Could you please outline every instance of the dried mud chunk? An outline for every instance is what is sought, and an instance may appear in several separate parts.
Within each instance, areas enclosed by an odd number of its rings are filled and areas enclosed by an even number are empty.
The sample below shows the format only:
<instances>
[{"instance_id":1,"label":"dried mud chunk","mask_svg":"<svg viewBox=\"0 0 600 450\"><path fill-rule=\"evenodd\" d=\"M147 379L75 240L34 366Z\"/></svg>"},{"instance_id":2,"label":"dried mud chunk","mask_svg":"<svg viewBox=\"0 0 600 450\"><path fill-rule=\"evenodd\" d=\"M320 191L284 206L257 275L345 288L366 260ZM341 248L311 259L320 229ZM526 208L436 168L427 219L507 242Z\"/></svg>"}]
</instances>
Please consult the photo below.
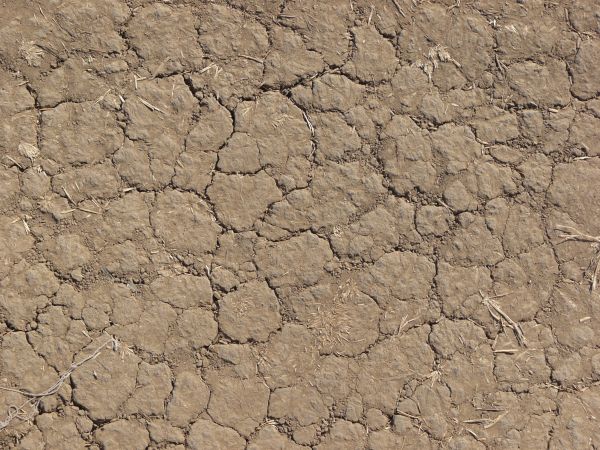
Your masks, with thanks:
<instances>
[{"instance_id":1,"label":"dried mud chunk","mask_svg":"<svg viewBox=\"0 0 600 450\"><path fill-rule=\"evenodd\" d=\"M185 441L185 436L183 430L180 429L171 425L164 419L156 419L148 422L148 430L152 441L159 444L165 442L177 444L183 444Z\"/></svg>"},{"instance_id":2,"label":"dried mud chunk","mask_svg":"<svg viewBox=\"0 0 600 450\"><path fill-rule=\"evenodd\" d=\"M186 151L191 153L200 152L215 152L224 145L233 132L233 127L232 118L230 112L218 103L215 99L209 98L202 107L200 113L200 118L197 123L191 130L186 139Z\"/></svg>"},{"instance_id":3,"label":"dried mud chunk","mask_svg":"<svg viewBox=\"0 0 600 450\"><path fill-rule=\"evenodd\" d=\"M136 390L123 406L123 410L128 414L160 415L164 414L165 408L165 402L171 392L171 372L168 366L164 363L151 365L143 361L139 367L136 384Z\"/></svg>"},{"instance_id":4,"label":"dried mud chunk","mask_svg":"<svg viewBox=\"0 0 600 450\"><path fill-rule=\"evenodd\" d=\"M176 377L172 396L167 405L167 419L174 425L180 427L186 427L196 417L205 410L208 404L210 395L210 390L199 375L191 372L183 372Z\"/></svg>"},{"instance_id":5,"label":"dried mud chunk","mask_svg":"<svg viewBox=\"0 0 600 450\"><path fill-rule=\"evenodd\" d=\"M558 406L560 413L552 429L548 446L548 450L559 450L563 448L581 448L592 447L600 445L597 429L597 424L594 420L590 420L590 416L596 416L600 411L600 393L597 386L593 386L583 393L565 393L561 395L558 400ZM581 406L585 403L586 407Z\"/></svg>"},{"instance_id":6,"label":"dried mud chunk","mask_svg":"<svg viewBox=\"0 0 600 450\"><path fill-rule=\"evenodd\" d=\"M541 154L536 154L518 166L517 169L523 177L523 185L534 192L541 193L546 191L550 185L553 165L551 160L546 156Z\"/></svg>"},{"instance_id":7,"label":"dried mud chunk","mask_svg":"<svg viewBox=\"0 0 600 450\"><path fill-rule=\"evenodd\" d=\"M36 353L28 342L25 333L19 332L15 332L5 334L0 345L0 367L4 378L18 384L18 389L22 389L30 392L41 392L56 382L57 375L54 369L46 365L43 358ZM0 401L6 411L11 401L24 401L22 395L12 399L5 393ZM60 392L64 392L63 388Z\"/></svg>"},{"instance_id":8,"label":"dried mud chunk","mask_svg":"<svg viewBox=\"0 0 600 450\"><path fill-rule=\"evenodd\" d=\"M238 231L243 231L251 229L255 221L261 217L272 203L281 200L282 196L274 180L263 171L255 175L231 175L215 174L212 184L207 188L207 194L211 202L215 204L216 213L221 223Z\"/></svg>"},{"instance_id":9,"label":"dried mud chunk","mask_svg":"<svg viewBox=\"0 0 600 450\"><path fill-rule=\"evenodd\" d=\"M545 65L540 65L530 61L519 62L511 65L508 69L509 85L517 95L516 100L518 104L525 105L532 103L539 106L563 106L568 104L571 100L569 91L570 85L567 70L564 62L552 59L548 59Z\"/></svg>"},{"instance_id":10,"label":"dried mud chunk","mask_svg":"<svg viewBox=\"0 0 600 450\"><path fill-rule=\"evenodd\" d=\"M123 110L129 120L126 129L126 134L129 139L143 141L156 148L155 153L162 154L168 154L170 150L157 148L161 142L176 142L179 147L181 139L178 135L185 134L188 130L192 116L198 105L197 100L192 94L181 75L157 78L140 82L134 96L127 95ZM164 134L169 135L166 140Z\"/></svg>"},{"instance_id":11,"label":"dried mud chunk","mask_svg":"<svg viewBox=\"0 0 600 450\"><path fill-rule=\"evenodd\" d=\"M401 252L397 251L384 255L365 271L361 278L360 289L368 295L374 298L380 305L388 302L390 297L402 300L407 300L427 297L435 274L435 265L425 257L411 252Z\"/></svg>"},{"instance_id":12,"label":"dried mud chunk","mask_svg":"<svg viewBox=\"0 0 600 450\"><path fill-rule=\"evenodd\" d=\"M69 193L72 201L79 202L92 199L105 199L118 196L120 188L120 178L118 173L111 164L106 163L95 165L87 165L79 168L75 168L67 172L54 176L52 180L52 187L54 192L66 197L65 190Z\"/></svg>"},{"instance_id":13,"label":"dried mud chunk","mask_svg":"<svg viewBox=\"0 0 600 450\"><path fill-rule=\"evenodd\" d=\"M206 449L223 450L243 450L246 446L246 441L237 432L230 428L224 427L216 424L210 420L202 419L198 419L191 427L186 441L187 447L191 450L202 450Z\"/></svg>"},{"instance_id":14,"label":"dried mud chunk","mask_svg":"<svg viewBox=\"0 0 600 450\"><path fill-rule=\"evenodd\" d=\"M395 433L389 430L381 430L369 433L368 441L369 449L374 450L386 450L400 448L408 442L411 448L426 450L430 450L432 447L429 439L425 432L418 433L412 430L410 430L401 434Z\"/></svg>"},{"instance_id":15,"label":"dried mud chunk","mask_svg":"<svg viewBox=\"0 0 600 450\"><path fill-rule=\"evenodd\" d=\"M43 243L40 247L48 259L55 268L63 274L68 273L74 269L86 265L92 258L92 254L84 243L79 235L73 234L61 234L55 239Z\"/></svg>"},{"instance_id":16,"label":"dried mud chunk","mask_svg":"<svg viewBox=\"0 0 600 450\"><path fill-rule=\"evenodd\" d=\"M70 366L72 362L72 353L80 351L86 345L88 341L84 334L85 328L83 321L74 321L64 314L61 307L51 306L46 309L44 313L39 313L36 319L37 325L36 330L28 334L28 338L35 351L45 359L49 365L50 364L58 370L67 370Z\"/></svg>"},{"instance_id":17,"label":"dried mud chunk","mask_svg":"<svg viewBox=\"0 0 600 450\"><path fill-rule=\"evenodd\" d=\"M39 447L31 447L31 449L55 448L60 449L85 449L87 442L83 440L78 429L74 417L62 417L56 413L50 414L41 414L35 418L35 424L43 432L43 444ZM22 449L27 450L28 446L23 446Z\"/></svg>"},{"instance_id":18,"label":"dried mud chunk","mask_svg":"<svg viewBox=\"0 0 600 450\"><path fill-rule=\"evenodd\" d=\"M268 387L259 378L244 379L225 377L218 377L211 385L211 395L208 407L208 413L215 422L234 429L244 437L249 437L266 417L270 391Z\"/></svg>"},{"instance_id":19,"label":"dried mud chunk","mask_svg":"<svg viewBox=\"0 0 600 450\"><path fill-rule=\"evenodd\" d=\"M204 49L209 53L219 58L231 58L243 54L258 57L263 57L269 47L269 40L267 32L263 25L237 10L221 5L213 4L202 8L203 19L198 26L199 40Z\"/></svg>"},{"instance_id":20,"label":"dried mud chunk","mask_svg":"<svg viewBox=\"0 0 600 450\"><path fill-rule=\"evenodd\" d=\"M287 324L282 327L281 332L271 338L264 348L259 361L259 369L270 389L292 385L306 379L311 379L317 363L318 353L315 338L305 327L294 324ZM302 367L303 371L297 371L296 367Z\"/></svg>"},{"instance_id":21,"label":"dried mud chunk","mask_svg":"<svg viewBox=\"0 0 600 450\"><path fill-rule=\"evenodd\" d=\"M307 1L295 0L285 4L282 12L289 17L285 19L285 24L299 30L307 43L307 47L320 53L327 64L332 65L341 65L348 54L348 45L350 38L348 31L350 9L348 4L339 0L325 3L313 0Z\"/></svg>"},{"instance_id":22,"label":"dried mud chunk","mask_svg":"<svg viewBox=\"0 0 600 450\"><path fill-rule=\"evenodd\" d=\"M414 218L415 214L414 207L403 199L388 202L386 206L381 205L361 217L358 221L351 224L346 229L334 230L330 238L332 248L338 256L353 258L358 257L366 261L374 261L382 257L385 252L389 252L399 244L400 240L406 240L412 243L419 240L414 224Z\"/></svg>"},{"instance_id":23,"label":"dried mud chunk","mask_svg":"<svg viewBox=\"0 0 600 450\"><path fill-rule=\"evenodd\" d=\"M260 159L260 151L257 139L246 134L235 132L231 137L223 148L219 151L217 168L221 171L227 173L256 173L261 169L262 165Z\"/></svg>"},{"instance_id":24,"label":"dried mud chunk","mask_svg":"<svg viewBox=\"0 0 600 450\"><path fill-rule=\"evenodd\" d=\"M154 199L151 195L143 193L132 192L124 195L120 198L113 200L109 203L109 208L104 215L104 221L99 224L96 230L98 234L102 236L102 241L119 242L127 240L132 240L139 236L150 237L152 232L151 231L149 219L149 203Z\"/></svg>"},{"instance_id":25,"label":"dried mud chunk","mask_svg":"<svg viewBox=\"0 0 600 450\"><path fill-rule=\"evenodd\" d=\"M152 270L150 265L151 261L147 254L147 251L138 244L130 240L104 248L98 256L98 264L100 271L106 271L114 276L130 280L139 280L142 275L148 270Z\"/></svg>"},{"instance_id":26,"label":"dried mud chunk","mask_svg":"<svg viewBox=\"0 0 600 450\"><path fill-rule=\"evenodd\" d=\"M417 211L416 220L416 224L418 232L423 235L430 235L441 236L449 230L449 223L451 223L453 216L446 207L426 206Z\"/></svg>"},{"instance_id":27,"label":"dried mud chunk","mask_svg":"<svg viewBox=\"0 0 600 450\"><path fill-rule=\"evenodd\" d=\"M150 444L149 433L142 424L135 420L127 420L121 419L114 422L109 423L98 429L95 433L96 440L101 444L103 449L108 450L116 450L126 448L133 450L143 450Z\"/></svg>"},{"instance_id":28,"label":"dried mud chunk","mask_svg":"<svg viewBox=\"0 0 600 450\"><path fill-rule=\"evenodd\" d=\"M434 354L430 346L426 344L429 331L429 327L425 325L414 330L410 330L404 334L394 336L373 346L370 351L366 360L360 362L361 369L359 373L357 390L362 396L364 404L368 407L376 408L387 414L393 413L405 383L415 377L415 373L430 373L434 359Z\"/></svg>"},{"instance_id":29,"label":"dried mud chunk","mask_svg":"<svg viewBox=\"0 0 600 450\"><path fill-rule=\"evenodd\" d=\"M451 317L457 317L464 318L471 317L474 312L480 310L481 298L479 294L479 290L486 291L490 288L492 283L489 270L483 267L474 267L468 268L456 267L439 260L436 278L436 283L442 302L442 308L445 314Z\"/></svg>"},{"instance_id":30,"label":"dried mud chunk","mask_svg":"<svg viewBox=\"0 0 600 450\"><path fill-rule=\"evenodd\" d=\"M324 354L330 354L354 356L366 351L377 339L379 335L379 321L380 311L376 303L368 296L360 292L355 281L351 279L335 279L328 283L323 283L291 297L290 302L294 313L299 321L314 331L319 343L319 353Z\"/></svg>"},{"instance_id":31,"label":"dried mud chunk","mask_svg":"<svg viewBox=\"0 0 600 450\"><path fill-rule=\"evenodd\" d=\"M417 111L417 107L421 104L423 97L429 92L431 88L427 77L423 71L411 65L412 66L400 66L391 80L390 87L385 87L381 88L382 92L387 92L385 100L396 113L413 113Z\"/></svg>"},{"instance_id":32,"label":"dried mud chunk","mask_svg":"<svg viewBox=\"0 0 600 450\"><path fill-rule=\"evenodd\" d=\"M4 272L9 270L11 265L9 261L15 262L19 259L21 254L31 249L34 243L34 238L27 231L21 222L20 224L6 214L0 217L0 268L0 279L4 279Z\"/></svg>"},{"instance_id":33,"label":"dried mud chunk","mask_svg":"<svg viewBox=\"0 0 600 450\"><path fill-rule=\"evenodd\" d=\"M176 314L174 310L168 305L161 303L151 303L147 305L137 321L128 325L114 325L109 328L109 332L145 351L156 354L160 354L164 352L165 344L169 335L169 327L175 322Z\"/></svg>"},{"instance_id":34,"label":"dried mud chunk","mask_svg":"<svg viewBox=\"0 0 600 450\"><path fill-rule=\"evenodd\" d=\"M454 62L445 57L437 58L439 51L448 53L465 77L470 80L476 80L491 65L494 42L495 43L491 28L485 19L479 15L464 15L457 17L447 13L443 4L431 4L419 8L418 12L413 16L413 23L402 30L399 36L400 57L408 60L412 63L423 59L423 55L431 55L435 62ZM426 37L421 30L427 30ZM434 47L431 42L439 44Z\"/></svg>"},{"instance_id":35,"label":"dried mud chunk","mask_svg":"<svg viewBox=\"0 0 600 450\"><path fill-rule=\"evenodd\" d=\"M269 405L269 416L279 419L285 419L295 424L302 426L312 425L329 416L329 411L327 406L316 389L309 386L294 386L275 389L270 398Z\"/></svg>"},{"instance_id":36,"label":"dried mud chunk","mask_svg":"<svg viewBox=\"0 0 600 450\"><path fill-rule=\"evenodd\" d=\"M441 254L443 258L450 262L454 262L463 265L493 265L504 259L504 255L502 246L499 240L492 235L486 226L485 221L482 217L474 216L469 213L463 213L463 216L469 214L461 219L462 226L458 228L453 237L445 244L441 247Z\"/></svg>"},{"instance_id":37,"label":"dried mud chunk","mask_svg":"<svg viewBox=\"0 0 600 450\"><path fill-rule=\"evenodd\" d=\"M419 412L422 416L426 424L423 428L433 439L443 439L446 435L448 431L450 419L446 419L447 411L450 410L450 391L448 387L442 384L436 384L432 386L428 382L417 387L411 399L419 406Z\"/></svg>"},{"instance_id":38,"label":"dried mud chunk","mask_svg":"<svg viewBox=\"0 0 600 450\"><path fill-rule=\"evenodd\" d=\"M285 435L279 432L275 426L271 425L267 425L258 431L258 432L249 442L247 449L248 450L307 450L309 447L299 445L293 442Z\"/></svg>"},{"instance_id":39,"label":"dried mud chunk","mask_svg":"<svg viewBox=\"0 0 600 450\"><path fill-rule=\"evenodd\" d=\"M346 224L353 215L370 208L375 204L377 197L385 193L382 176L358 162L342 164L327 162L322 166L316 169L309 190L299 190L288 194L284 200L273 205L270 215L265 219L269 223L290 231L298 231L308 229L321 229L327 227L333 227Z\"/></svg>"},{"instance_id":40,"label":"dried mud chunk","mask_svg":"<svg viewBox=\"0 0 600 450\"><path fill-rule=\"evenodd\" d=\"M273 49L269 52L264 64L264 80L263 85L271 87L280 88L293 85L302 79L321 71L324 65L321 55L314 51L307 50L301 36L288 29L277 27L271 32L271 40Z\"/></svg>"},{"instance_id":41,"label":"dried mud chunk","mask_svg":"<svg viewBox=\"0 0 600 450\"><path fill-rule=\"evenodd\" d=\"M41 124L41 139L42 145L40 149L43 155L50 157L61 165L88 163L98 162L117 151L123 142L123 133L112 113L104 110L95 102L85 102L83 103L63 103L50 110L42 111Z\"/></svg>"},{"instance_id":42,"label":"dried mud chunk","mask_svg":"<svg viewBox=\"0 0 600 450\"><path fill-rule=\"evenodd\" d=\"M478 110L477 115L477 120L471 123L475 129L478 138L489 143L505 142L519 136L519 132L516 114L508 112L496 107L492 107Z\"/></svg>"},{"instance_id":43,"label":"dried mud chunk","mask_svg":"<svg viewBox=\"0 0 600 450\"><path fill-rule=\"evenodd\" d=\"M377 83L391 78L398 62L395 55L395 50L392 44L378 33L374 28L368 27L353 28L352 31L356 48L349 62L343 67L343 71L350 76L358 78L361 82L368 82Z\"/></svg>"},{"instance_id":44,"label":"dried mud chunk","mask_svg":"<svg viewBox=\"0 0 600 450\"><path fill-rule=\"evenodd\" d=\"M517 191L517 186L513 177L513 173L510 167L501 166L490 161L481 161L476 166L473 174L466 175L463 179L466 184L481 197L488 200L508 194L515 194Z\"/></svg>"},{"instance_id":45,"label":"dried mud chunk","mask_svg":"<svg viewBox=\"0 0 600 450\"><path fill-rule=\"evenodd\" d=\"M583 148L588 156L597 156L600 154L600 150L597 145L600 140L600 119L593 117L592 115L579 113L575 118L571 127L571 132L569 136L569 142Z\"/></svg>"},{"instance_id":46,"label":"dried mud chunk","mask_svg":"<svg viewBox=\"0 0 600 450\"><path fill-rule=\"evenodd\" d=\"M151 214L151 222L158 237L164 240L167 247L182 253L200 254L214 250L217 242L217 237L222 229L215 221L206 205L195 194L180 192L172 190L168 190L158 194L154 209ZM191 229L195 237L191 237L188 233Z\"/></svg>"},{"instance_id":47,"label":"dried mud chunk","mask_svg":"<svg viewBox=\"0 0 600 450\"><path fill-rule=\"evenodd\" d=\"M594 297L590 294L588 286L570 283L559 283L552 295L550 302L552 309L539 317L541 322L552 328L552 332L558 343L566 348L566 354L571 354L584 348L597 346L600 339L600 335L594 328L593 322L580 322L580 318L594 316L597 312L597 306L594 302Z\"/></svg>"},{"instance_id":48,"label":"dried mud chunk","mask_svg":"<svg viewBox=\"0 0 600 450\"><path fill-rule=\"evenodd\" d=\"M481 158L481 151L482 147L475 139L475 137L469 128L465 126L457 126L453 124L448 124L441 127L431 135L433 151L442 157L445 162L445 168L448 174L455 174L468 169L473 166L476 161Z\"/></svg>"},{"instance_id":49,"label":"dried mud chunk","mask_svg":"<svg viewBox=\"0 0 600 450\"><path fill-rule=\"evenodd\" d=\"M161 4L152 4L138 9L128 24L127 33L128 39L138 56L142 58L147 65L152 76L165 75L186 70L193 70L201 67L203 54L197 42L196 21L191 9L187 7L171 7Z\"/></svg>"},{"instance_id":50,"label":"dried mud chunk","mask_svg":"<svg viewBox=\"0 0 600 450\"><path fill-rule=\"evenodd\" d=\"M263 73L263 65L258 64L254 61L242 57L238 57L226 62L214 63L207 63L200 73L194 73L190 75L192 85L195 90L201 90L209 92L216 97L228 108L233 109L244 99L251 98L258 95L262 81Z\"/></svg>"},{"instance_id":51,"label":"dried mud chunk","mask_svg":"<svg viewBox=\"0 0 600 450\"><path fill-rule=\"evenodd\" d=\"M60 103L73 102L95 101L107 92L107 88L103 81L86 69L82 60L78 59L68 59L64 64L51 72L46 77L31 81L37 95L37 100L40 107L54 107ZM78 151L83 154L86 149L67 149L67 151ZM105 111L98 117L103 117L107 115L107 111Z\"/></svg>"},{"instance_id":52,"label":"dried mud chunk","mask_svg":"<svg viewBox=\"0 0 600 450\"><path fill-rule=\"evenodd\" d=\"M212 174L218 159L217 154L205 152L199 153L191 153L185 152L179 155L178 162L175 168L175 174L173 177L173 185L185 190L192 190L198 194L203 194L206 188L212 182Z\"/></svg>"},{"instance_id":53,"label":"dried mud chunk","mask_svg":"<svg viewBox=\"0 0 600 450\"><path fill-rule=\"evenodd\" d=\"M4 210L9 208L11 203L16 197L19 191L19 181L17 173L12 170L6 170L0 167L0 209Z\"/></svg>"},{"instance_id":54,"label":"dried mud chunk","mask_svg":"<svg viewBox=\"0 0 600 450\"><path fill-rule=\"evenodd\" d=\"M341 116L335 113L325 113L314 116L315 122L316 134L319 144L317 148L316 156L320 161L331 160L339 160L347 153L356 152L361 146L361 141L355 129L351 128Z\"/></svg>"},{"instance_id":55,"label":"dried mud chunk","mask_svg":"<svg viewBox=\"0 0 600 450\"><path fill-rule=\"evenodd\" d=\"M353 423L343 420L337 420L333 425L326 437L316 448L318 450L334 450L343 448L349 450L363 450L366 445L367 432L361 424Z\"/></svg>"},{"instance_id":56,"label":"dried mud chunk","mask_svg":"<svg viewBox=\"0 0 600 450\"><path fill-rule=\"evenodd\" d=\"M483 343L487 343L487 338L483 329L472 322L465 320L452 321L452 320L443 319L439 323L432 325L432 331L429 337L429 342L435 351L443 358L450 359L455 352L466 353L472 353Z\"/></svg>"},{"instance_id":57,"label":"dried mud chunk","mask_svg":"<svg viewBox=\"0 0 600 450\"><path fill-rule=\"evenodd\" d=\"M343 75L329 74L325 74L312 82L312 89L306 91L303 87L299 87L292 90L292 96L298 103L304 106L309 106L324 111L338 111L343 112L348 110L359 103L363 97L364 93L364 87L359 84L353 82Z\"/></svg>"},{"instance_id":58,"label":"dried mud chunk","mask_svg":"<svg viewBox=\"0 0 600 450\"><path fill-rule=\"evenodd\" d=\"M584 2L571 5L568 8L569 16L568 14L569 21L575 30L582 33L587 32L600 32L600 25L598 18L600 15L597 4L591 3L589 4Z\"/></svg>"},{"instance_id":59,"label":"dried mud chunk","mask_svg":"<svg viewBox=\"0 0 600 450\"><path fill-rule=\"evenodd\" d=\"M384 142L378 158L382 161L385 174L390 178L394 191L401 195L405 194L415 188L424 191L429 191L434 187L436 176L436 171L431 161L432 159L431 142L428 135L419 128L411 119L405 116L395 116L384 129L382 136Z\"/></svg>"},{"instance_id":60,"label":"dried mud chunk","mask_svg":"<svg viewBox=\"0 0 600 450\"><path fill-rule=\"evenodd\" d=\"M95 4L90 3L83 6L76 0L68 0L62 3L54 10L54 14L59 18L60 28L70 36L67 42L68 47L84 52L120 53L125 50L126 44L118 31L120 26L126 23L130 15L130 10L126 5L116 0L111 0ZM80 36L85 32L85 39L74 39L73 36ZM61 48L58 44L55 48Z\"/></svg>"},{"instance_id":61,"label":"dried mud chunk","mask_svg":"<svg viewBox=\"0 0 600 450\"><path fill-rule=\"evenodd\" d=\"M197 306L210 306L212 303L212 291L209 279L203 276L183 275L173 277L163 276L158 278L150 284L150 289L156 298L163 302L169 303L173 307L185 309Z\"/></svg>"},{"instance_id":62,"label":"dried mud chunk","mask_svg":"<svg viewBox=\"0 0 600 450\"><path fill-rule=\"evenodd\" d=\"M127 353L123 360L118 353L107 349L97 358L90 361L74 372L71 377L73 384L73 400L76 404L85 409L92 420L109 420L117 417L124 402L128 399L135 389L139 360L133 353ZM84 350L81 357L86 356L91 352Z\"/></svg>"},{"instance_id":63,"label":"dried mud chunk","mask_svg":"<svg viewBox=\"0 0 600 450\"><path fill-rule=\"evenodd\" d=\"M183 311L177 320L177 326L182 336L191 346L194 350L198 350L203 347L210 345L217 335L218 331L218 326L211 311L204 310L200 308L191 308Z\"/></svg>"},{"instance_id":64,"label":"dried mud chunk","mask_svg":"<svg viewBox=\"0 0 600 450\"><path fill-rule=\"evenodd\" d=\"M270 285L276 288L292 286L308 286L316 283L323 274L325 265L333 258L333 254L327 241L310 232L304 232L285 241L272 243L267 241L261 241L257 244L255 262L258 268L268 280Z\"/></svg>"},{"instance_id":65,"label":"dried mud chunk","mask_svg":"<svg viewBox=\"0 0 600 450\"><path fill-rule=\"evenodd\" d=\"M600 226L597 221L595 215L589 213L589 208L600 201L600 162L590 159L555 165L553 180L548 191L548 200L561 211L565 213L576 223L578 228L589 234L595 235L600 234Z\"/></svg>"},{"instance_id":66,"label":"dried mud chunk","mask_svg":"<svg viewBox=\"0 0 600 450\"><path fill-rule=\"evenodd\" d=\"M271 333L277 330L281 324L281 317L279 313L279 304L276 296L265 282L252 281L243 285L235 291L223 297L219 302L219 328L231 338L243 343L250 341L266 341Z\"/></svg>"},{"instance_id":67,"label":"dried mud chunk","mask_svg":"<svg viewBox=\"0 0 600 450\"><path fill-rule=\"evenodd\" d=\"M158 190L167 186L172 179L175 172L174 167L179 151L182 145L182 140L169 133L165 133L148 143L141 141L133 141L126 139L123 145L113 156L112 160L122 179L131 186L140 188L144 190ZM177 164L177 169L181 169L181 164Z\"/></svg>"},{"instance_id":68,"label":"dried mud chunk","mask_svg":"<svg viewBox=\"0 0 600 450\"><path fill-rule=\"evenodd\" d=\"M289 189L306 186L308 181L308 170L310 165L307 158L312 151L311 138L310 132L304 120L302 111L298 108L288 99L279 93L271 92L263 95L254 102L244 102L238 105L235 111L235 131L249 134L256 141L259 152L259 159L262 167L269 166L267 173L277 179L278 183Z\"/></svg>"},{"instance_id":69,"label":"dried mud chunk","mask_svg":"<svg viewBox=\"0 0 600 450\"><path fill-rule=\"evenodd\" d=\"M507 255L523 253L543 244L544 240L544 235L541 217L525 205L515 205L510 208L502 240L505 251Z\"/></svg>"},{"instance_id":70,"label":"dried mud chunk","mask_svg":"<svg viewBox=\"0 0 600 450\"><path fill-rule=\"evenodd\" d=\"M494 284L496 292L511 292L511 298L518 298L518 301L511 301L505 310L513 320L518 321L533 320L540 309L549 299L559 271L552 249L544 245L540 246L526 253L521 253L517 258L507 259L499 263L493 271Z\"/></svg>"},{"instance_id":71,"label":"dried mud chunk","mask_svg":"<svg viewBox=\"0 0 600 450\"><path fill-rule=\"evenodd\" d=\"M587 100L597 96L600 91L600 81L597 75L597 69L600 65L600 42L594 39L584 41L581 45L573 63L570 67L573 79L573 84L570 91L578 98L583 100Z\"/></svg>"}]
</instances>

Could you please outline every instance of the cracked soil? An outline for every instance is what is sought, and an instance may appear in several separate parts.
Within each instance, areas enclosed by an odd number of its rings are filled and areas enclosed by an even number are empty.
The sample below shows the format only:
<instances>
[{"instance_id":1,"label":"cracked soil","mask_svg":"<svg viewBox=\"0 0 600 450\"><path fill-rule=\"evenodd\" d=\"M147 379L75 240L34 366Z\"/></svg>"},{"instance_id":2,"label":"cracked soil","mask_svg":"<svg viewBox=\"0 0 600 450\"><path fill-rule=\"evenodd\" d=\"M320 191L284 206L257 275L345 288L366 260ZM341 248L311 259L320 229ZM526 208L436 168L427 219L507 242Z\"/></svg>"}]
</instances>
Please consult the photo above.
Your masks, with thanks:
<instances>
[{"instance_id":1,"label":"cracked soil","mask_svg":"<svg viewBox=\"0 0 600 450\"><path fill-rule=\"evenodd\" d=\"M596 288L600 255L600 7L597 1L487 0L163 0L0 0L0 449L193 450L600 449L600 288Z\"/></svg>"}]
</instances>

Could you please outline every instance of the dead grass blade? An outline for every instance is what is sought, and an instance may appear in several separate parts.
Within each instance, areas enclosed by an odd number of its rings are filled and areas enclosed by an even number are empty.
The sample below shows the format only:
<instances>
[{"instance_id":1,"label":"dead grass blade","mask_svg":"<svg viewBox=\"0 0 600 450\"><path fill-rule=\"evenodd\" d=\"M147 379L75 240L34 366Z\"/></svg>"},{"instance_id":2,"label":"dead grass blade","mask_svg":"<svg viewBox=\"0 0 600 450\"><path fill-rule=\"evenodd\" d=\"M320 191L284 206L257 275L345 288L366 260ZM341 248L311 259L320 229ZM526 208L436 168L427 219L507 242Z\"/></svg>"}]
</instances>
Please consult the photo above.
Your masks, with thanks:
<instances>
[{"instance_id":1,"label":"dead grass blade","mask_svg":"<svg viewBox=\"0 0 600 450\"><path fill-rule=\"evenodd\" d=\"M480 291L480 295L491 316L502 325L506 322L507 326L511 328L515 334L519 344L527 348L527 342L523 332L521 326L511 318L503 311L495 300L495 299L509 295L509 293L489 297L485 295Z\"/></svg>"}]
</instances>

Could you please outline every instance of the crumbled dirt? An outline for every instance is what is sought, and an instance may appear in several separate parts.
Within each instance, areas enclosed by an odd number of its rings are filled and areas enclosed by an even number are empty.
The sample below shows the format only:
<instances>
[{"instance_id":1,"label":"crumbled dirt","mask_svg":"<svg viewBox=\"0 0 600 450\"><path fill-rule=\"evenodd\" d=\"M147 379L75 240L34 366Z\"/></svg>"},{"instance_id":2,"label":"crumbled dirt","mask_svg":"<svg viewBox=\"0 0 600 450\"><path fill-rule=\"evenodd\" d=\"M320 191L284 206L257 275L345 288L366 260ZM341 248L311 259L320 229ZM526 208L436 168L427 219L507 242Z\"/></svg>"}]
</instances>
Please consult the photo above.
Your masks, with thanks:
<instances>
[{"instance_id":1,"label":"crumbled dirt","mask_svg":"<svg viewBox=\"0 0 600 450\"><path fill-rule=\"evenodd\" d=\"M593 0L470 0L161 0L3 0L0 9L0 448L29 450L90 449L240 450L435 449L600 449L600 213L600 6Z\"/></svg>"}]
</instances>

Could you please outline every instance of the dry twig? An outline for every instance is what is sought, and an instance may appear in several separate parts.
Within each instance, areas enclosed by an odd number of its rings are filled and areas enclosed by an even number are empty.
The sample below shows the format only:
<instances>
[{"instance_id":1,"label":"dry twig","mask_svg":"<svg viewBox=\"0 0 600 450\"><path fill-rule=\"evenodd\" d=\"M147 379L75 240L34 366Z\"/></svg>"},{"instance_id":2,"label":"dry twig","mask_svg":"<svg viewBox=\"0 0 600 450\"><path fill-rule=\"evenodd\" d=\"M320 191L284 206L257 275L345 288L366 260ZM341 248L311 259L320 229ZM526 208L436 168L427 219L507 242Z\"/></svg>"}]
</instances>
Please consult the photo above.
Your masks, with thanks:
<instances>
[{"instance_id":1,"label":"dry twig","mask_svg":"<svg viewBox=\"0 0 600 450\"><path fill-rule=\"evenodd\" d=\"M15 419L26 420L30 420L38 410L39 404L43 398L53 395L58 392L66 380L70 377L73 372L87 362L96 358L106 346L111 345L114 351L118 348L119 344L116 338L111 336L109 340L105 342L94 350L91 354L79 361L72 363L70 367L66 371L61 374L56 382L45 390L38 393L34 393L24 390L14 388L0 387L0 390L14 392L30 398L19 406L15 405L10 405L7 411L7 415L5 419L0 421L0 430L5 428ZM25 408L30 408L31 412L28 414Z\"/></svg>"}]
</instances>

